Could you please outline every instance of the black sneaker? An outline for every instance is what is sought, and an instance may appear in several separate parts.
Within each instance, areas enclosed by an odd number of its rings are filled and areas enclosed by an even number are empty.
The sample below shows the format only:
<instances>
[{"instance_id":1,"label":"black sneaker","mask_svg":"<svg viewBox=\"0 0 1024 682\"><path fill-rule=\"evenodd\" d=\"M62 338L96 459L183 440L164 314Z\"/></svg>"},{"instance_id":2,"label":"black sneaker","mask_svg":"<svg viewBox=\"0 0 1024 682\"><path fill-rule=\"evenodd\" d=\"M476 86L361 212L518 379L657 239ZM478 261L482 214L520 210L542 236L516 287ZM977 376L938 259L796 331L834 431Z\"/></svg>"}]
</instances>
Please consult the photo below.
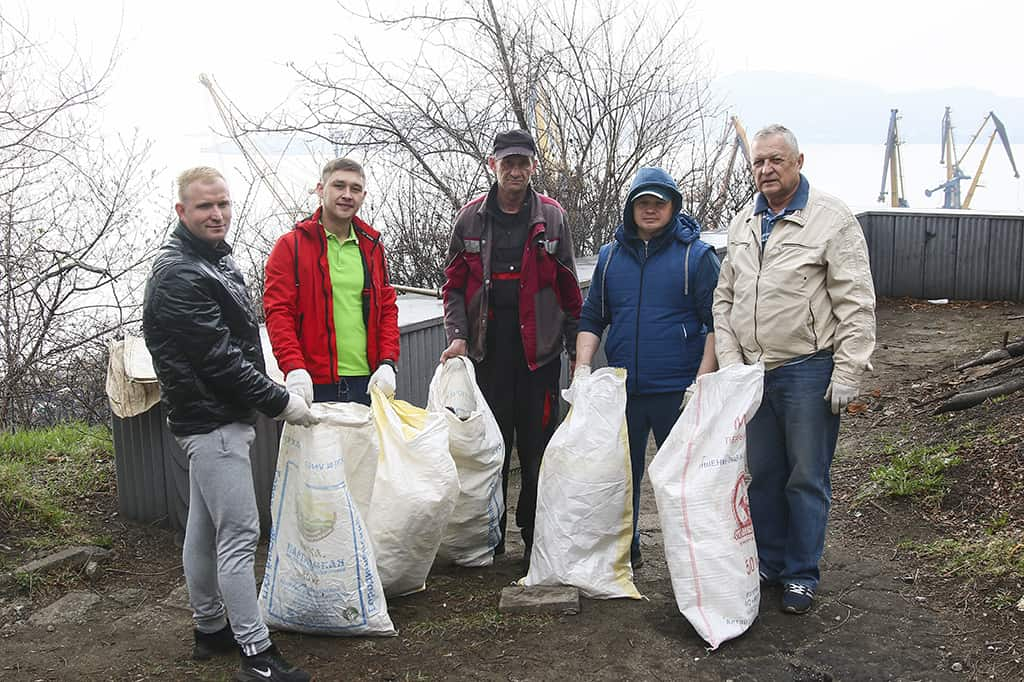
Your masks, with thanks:
<instances>
[{"instance_id":1,"label":"black sneaker","mask_svg":"<svg viewBox=\"0 0 1024 682\"><path fill-rule=\"evenodd\" d=\"M810 610L814 596L814 590L807 586L794 583L790 583L785 585L782 601L782 611L786 613L797 614L805 614Z\"/></svg>"},{"instance_id":2,"label":"black sneaker","mask_svg":"<svg viewBox=\"0 0 1024 682\"><path fill-rule=\"evenodd\" d=\"M308 682L311 678L310 674L302 670L283 659L275 644L271 647L253 656L242 655L240 668L235 675L236 680L244 682L257 681Z\"/></svg>"},{"instance_id":3,"label":"black sneaker","mask_svg":"<svg viewBox=\"0 0 1024 682\"><path fill-rule=\"evenodd\" d=\"M209 660L215 656L231 653L241 653L229 624L214 633L204 633L194 628L194 640L192 652L192 660L203 661Z\"/></svg>"},{"instance_id":4,"label":"black sneaker","mask_svg":"<svg viewBox=\"0 0 1024 682\"><path fill-rule=\"evenodd\" d=\"M632 569L635 571L641 568L644 564L644 560L641 552L637 551L635 554L631 555L631 560L630 558Z\"/></svg>"},{"instance_id":5,"label":"black sneaker","mask_svg":"<svg viewBox=\"0 0 1024 682\"><path fill-rule=\"evenodd\" d=\"M760 569L759 570L759 578L760 586L762 589L773 586L778 584L778 579L769 577L767 573Z\"/></svg>"}]
</instances>

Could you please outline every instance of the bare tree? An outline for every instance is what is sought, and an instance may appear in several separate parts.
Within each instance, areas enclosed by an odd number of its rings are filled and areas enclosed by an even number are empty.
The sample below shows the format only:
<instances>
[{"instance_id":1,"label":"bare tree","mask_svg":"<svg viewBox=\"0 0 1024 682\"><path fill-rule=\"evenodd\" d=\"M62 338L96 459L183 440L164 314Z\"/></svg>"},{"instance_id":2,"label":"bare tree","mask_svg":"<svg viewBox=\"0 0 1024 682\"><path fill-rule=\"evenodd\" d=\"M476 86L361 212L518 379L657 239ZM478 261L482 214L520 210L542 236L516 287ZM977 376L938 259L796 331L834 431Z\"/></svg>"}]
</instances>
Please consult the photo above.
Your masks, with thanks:
<instances>
[{"instance_id":1,"label":"bare tree","mask_svg":"<svg viewBox=\"0 0 1024 682\"><path fill-rule=\"evenodd\" d=\"M439 285L451 217L466 201L489 187L486 160L494 133L514 126L530 129L539 143L541 166L534 185L556 198L566 210L579 253L592 253L610 237L620 218L625 189L640 166L659 165L682 179L715 174L705 166L715 155L701 153L720 138L704 134L708 123L719 120L720 108L710 95L704 67L687 30L685 9L653 12L641 4L578 0L526 3L509 0L463 0L459 2L425 2L420 9L399 15L368 7L359 18L408 45L415 40L416 53L405 60L395 56L391 40L366 43L349 35L340 43L336 62L294 69L307 86L303 103L272 121L250 122L252 130L267 132L299 131L353 153L373 156L371 172L389 192L375 208L389 246L395 280L424 287ZM693 192L717 191L717 183L691 185Z\"/></svg>"},{"instance_id":2,"label":"bare tree","mask_svg":"<svg viewBox=\"0 0 1024 682\"><path fill-rule=\"evenodd\" d=\"M55 62L51 55L0 13L0 427L26 426L69 415L68 405L84 406L77 414L85 417L98 410L96 397L79 387L97 383L77 374L83 367L97 367L94 355L105 353L105 341L124 325L136 321L141 268L157 243L156 234L147 234L139 217L144 187L153 185L142 167L149 146L135 139L103 141L92 117L114 65L113 56L96 77L74 52L64 62Z\"/></svg>"}]
</instances>

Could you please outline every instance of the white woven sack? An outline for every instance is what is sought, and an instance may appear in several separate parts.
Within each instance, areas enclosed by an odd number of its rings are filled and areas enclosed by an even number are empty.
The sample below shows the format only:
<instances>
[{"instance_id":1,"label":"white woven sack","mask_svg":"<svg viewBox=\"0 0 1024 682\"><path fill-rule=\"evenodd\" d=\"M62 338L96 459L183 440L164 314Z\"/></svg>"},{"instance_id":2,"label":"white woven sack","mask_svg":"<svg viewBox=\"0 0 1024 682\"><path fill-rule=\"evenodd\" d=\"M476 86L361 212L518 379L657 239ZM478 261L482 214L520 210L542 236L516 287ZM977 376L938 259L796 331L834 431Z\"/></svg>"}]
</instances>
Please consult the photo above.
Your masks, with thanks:
<instances>
[{"instance_id":1,"label":"white woven sack","mask_svg":"<svg viewBox=\"0 0 1024 682\"><path fill-rule=\"evenodd\" d=\"M449 451L448 425L444 417L402 401L388 398L377 388L371 390L371 404L381 449L368 524L377 559L377 565L386 594L390 596L406 594L424 589L426 578L437 554L443 531L455 506L460 490L458 474Z\"/></svg>"},{"instance_id":2,"label":"white woven sack","mask_svg":"<svg viewBox=\"0 0 1024 682\"><path fill-rule=\"evenodd\" d=\"M463 566L487 566L493 562L493 551L501 538L500 520L504 510L501 485L505 446L499 426L475 380L475 372L472 362L463 355L448 360L436 369L429 388L427 408L430 412L443 415L448 425L450 451L459 476L461 492L443 535L437 556Z\"/></svg>"},{"instance_id":3,"label":"white woven sack","mask_svg":"<svg viewBox=\"0 0 1024 682\"><path fill-rule=\"evenodd\" d=\"M625 417L626 394L624 369L601 368L588 377L578 379L561 395L572 405L569 413L553 435L545 451L540 468L533 550L528 575L519 582L525 585L573 585L589 598L642 598L633 582L629 554L632 535L632 495L631 472Z\"/></svg>"},{"instance_id":4,"label":"white woven sack","mask_svg":"<svg viewBox=\"0 0 1024 682\"><path fill-rule=\"evenodd\" d=\"M314 404L312 410L322 421L312 428L285 425L279 451L271 504L273 522L266 569L258 600L264 620L271 628L316 634L337 635L392 635L396 633L388 614L383 588L377 572L375 555L357 497L369 501L372 490L355 491L348 480L371 481L376 462L376 436L367 406L348 404Z\"/></svg>"},{"instance_id":5,"label":"white woven sack","mask_svg":"<svg viewBox=\"0 0 1024 682\"><path fill-rule=\"evenodd\" d=\"M758 614L760 596L756 546L747 497L746 426L760 405L763 389L763 366L736 364L698 379L695 393L649 467L663 533L665 553L679 610L712 649L746 631Z\"/></svg>"}]
</instances>

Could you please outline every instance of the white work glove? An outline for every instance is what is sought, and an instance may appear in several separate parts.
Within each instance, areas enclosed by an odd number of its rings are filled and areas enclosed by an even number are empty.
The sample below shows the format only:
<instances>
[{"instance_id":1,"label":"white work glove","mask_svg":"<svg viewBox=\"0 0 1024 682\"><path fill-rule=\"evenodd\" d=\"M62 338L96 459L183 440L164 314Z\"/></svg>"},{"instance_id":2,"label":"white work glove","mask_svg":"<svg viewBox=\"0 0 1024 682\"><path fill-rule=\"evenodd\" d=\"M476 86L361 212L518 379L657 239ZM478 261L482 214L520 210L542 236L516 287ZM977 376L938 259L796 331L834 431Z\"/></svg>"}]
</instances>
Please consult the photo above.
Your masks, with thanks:
<instances>
[{"instance_id":1,"label":"white work glove","mask_svg":"<svg viewBox=\"0 0 1024 682\"><path fill-rule=\"evenodd\" d=\"M577 364L573 372L572 383L576 383L577 379L586 379L591 375L592 371L591 365L587 364Z\"/></svg>"},{"instance_id":2,"label":"white work glove","mask_svg":"<svg viewBox=\"0 0 1024 682\"><path fill-rule=\"evenodd\" d=\"M314 394L312 378L306 369L294 369L286 375L285 386L290 393L298 394L305 399L307 406L312 406Z\"/></svg>"},{"instance_id":3,"label":"white work glove","mask_svg":"<svg viewBox=\"0 0 1024 682\"><path fill-rule=\"evenodd\" d=\"M393 398L396 390L396 374L394 369L388 364L381 364L375 372L370 377L367 388L368 395L376 385L388 398Z\"/></svg>"},{"instance_id":4,"label":"white work glove","mask_svg":"<svg viewBox=\"0 0 1024 682\"><path fill-rule=\"evenodd\" d=\"M284 421L288 424L307 427L316 425L320 422L319 418L315 416L303 397L296 393L289 393L289 401L285 409L274 418L279 421Z\"/></svg>"},{"instance_id":5,"label":"white work glove","mask_svg":"<svg viewBox=\"0 0 1024 682\"><path fill-rule=\"evenodd\" d=\"M685 391L679 408L681 413L684 410L687 404L691 399L694 395L696 390L696 383L694 382L689 385Z\"/></svg>"},{"instance_id":6,"label":"white work glove","mask_svg":"<svg viewBox=\"0 0 1024 682\"><path fill-rule=\"evenodd\" d=\"M830 401L832 413L838 415L845 409L847 405L860 394L857 388L840 383L833 380L830 384L824 396L824 400Z\"/></svg>"}]
</instances>

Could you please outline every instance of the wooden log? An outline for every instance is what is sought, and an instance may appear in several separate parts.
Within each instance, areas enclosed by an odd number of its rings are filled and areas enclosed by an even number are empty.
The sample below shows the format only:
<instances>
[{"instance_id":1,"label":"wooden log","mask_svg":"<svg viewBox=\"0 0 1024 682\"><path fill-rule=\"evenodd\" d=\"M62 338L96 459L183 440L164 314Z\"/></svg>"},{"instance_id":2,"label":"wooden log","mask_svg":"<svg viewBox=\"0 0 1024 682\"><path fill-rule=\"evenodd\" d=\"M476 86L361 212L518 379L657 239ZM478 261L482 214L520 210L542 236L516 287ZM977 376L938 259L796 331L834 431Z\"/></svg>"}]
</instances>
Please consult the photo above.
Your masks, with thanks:
<instances>
[{"instance_id":1,"label":"wooden log","mask_svg":"<svg viewBox=\"0 0 1024 682\"><path fill-rule=\"evenodd\" d=\"M982 403L991 398L1009 394L1024 389L1024 377L1017 378L989 388L960 393L938 407L932 414L935 415L947 412L963 410Z\"/></svg>"},{"instance_id":2,"label":"wooden log","mask_svg":"<svg viewBox=\"0 0 1024 682\"><path fill-rule=\"evenodd\" d=\"M987 366L974 367L966 370L965 374L968 379L974 381L987 378L1010 370L1024 365L1024 356L1021 356L1000 361Z\"/></svg>"},{"instance_id":3,"label":"wooden log","mask_svg":"<svg viewBox=\"0 0 1024 682\"><path fill-rule=\"evenodd\" d=\"M989 364L1010 358L1024 355L1024 339L1019 339L1009 344L1004 347L987 352L981 356L956 367L957 371L980 365Z\"/></svg>"}]
</instances>

